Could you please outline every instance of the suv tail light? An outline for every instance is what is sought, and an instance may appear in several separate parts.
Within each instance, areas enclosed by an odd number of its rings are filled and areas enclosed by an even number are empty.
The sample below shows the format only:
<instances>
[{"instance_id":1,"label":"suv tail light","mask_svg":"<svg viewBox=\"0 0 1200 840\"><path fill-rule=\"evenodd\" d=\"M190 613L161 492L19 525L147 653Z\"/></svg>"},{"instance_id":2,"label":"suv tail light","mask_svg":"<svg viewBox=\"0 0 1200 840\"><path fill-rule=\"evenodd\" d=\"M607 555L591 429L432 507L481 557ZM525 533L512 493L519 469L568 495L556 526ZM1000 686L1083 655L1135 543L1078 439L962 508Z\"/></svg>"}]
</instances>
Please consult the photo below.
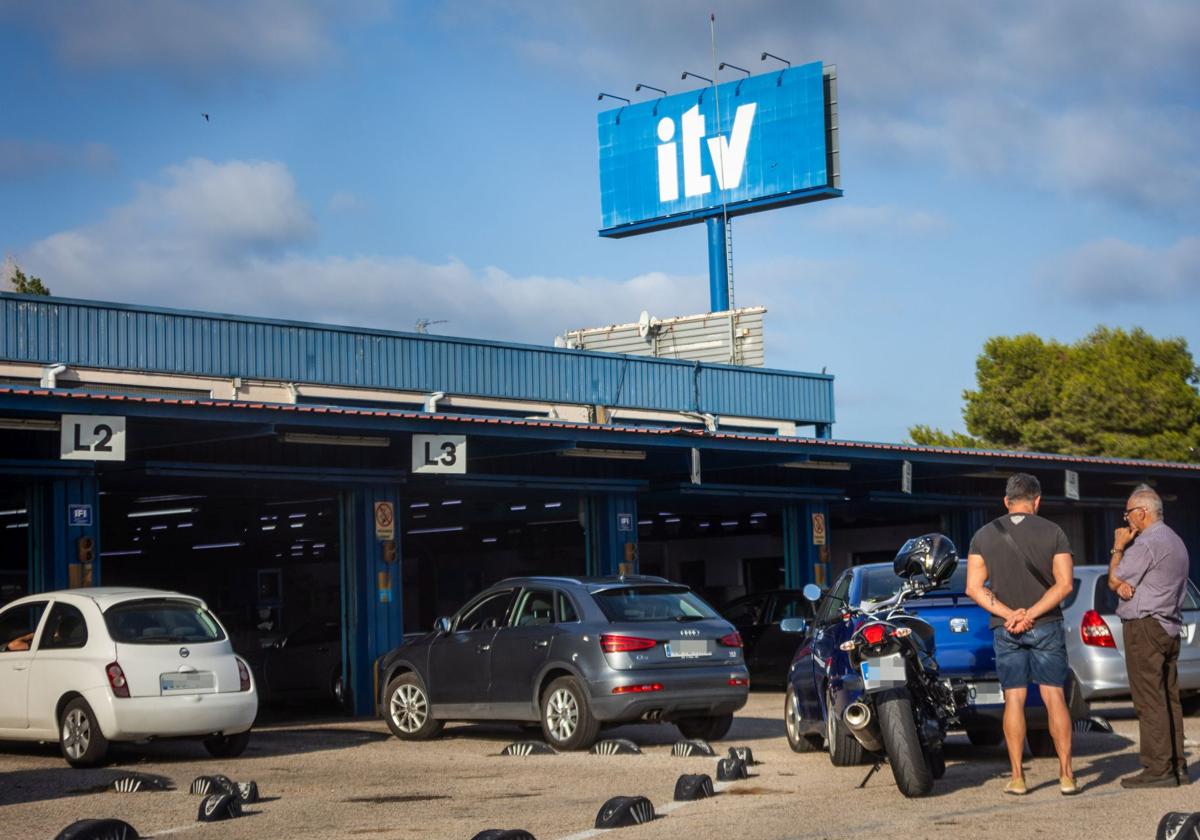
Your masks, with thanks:
<instances>
[{"instance_id":1,"label":"suv tail light","mask_svg":"<svg viewBox=\"0 0 1200 840\"><path fill-rule=\"evenodd\" d=\"M128 683L121 667L116 661L107 665L105 670L108 681L115 697L122 698L130 698Z\"/></svg>"},{"instance_id":2,"label":"suv tail light","mask_svg":"<svg viewBox=\"0 0 1200 840\"><path fill-rule=\"evenodd\" d=\"M1082 641L1085 645L1112 648L1116 647L1114 638L1107 624L1099 613L1094 610L1088 610L1082 618L1080 630Z\"/></svg>"},{"instance_id":3,"label":"suv tail light","mask_svg":"<svg viewBox=\"0 0 1200 840\"><path fill-rule=\"evenodd\" d=\"M239 691L249 691L251 687L251 679L249 670L246 664L240 658L236 660L237 662L239 677Z\"/></svg>"},{"instance_id":4,"label":"suv tail light","mask_svg":"<svg viewBox=\"0 0 1200 840\"><path fill-rule=\"evenodd\" d=\"M881 624L868 624L862 628L861 632L866 644L873 646L877 645L883 642L885 635L885 627Z\"/></svg>"},{"instance_id":5,"label":"suv tail light","mask_svg":"<svg viewBox=\"0 0 1200 840\"><path fill-rule=\"evenodd\" d=\"M656 646L657 640L613 634L602 634L600 638L601 649L606 653L619 653L651 649Z\"/></svg>"},{"instance_id":6,"label":"suv tail light","mask_svg":"<svg viewBox=\"0 0 1200 840\"><path fill-rule=\"evenodd\" d=\"M661 691L663 687L661 683L653 683L649 684L640 684L620 686L612 688L612 694L639 693L645 693Z\"/></svg>"},{"instance_id":7,"label":"suv tail light","mask_svg":"<svg viewBox=\"0 0 1200 840\"><path fill-rule=\"evenodd\" d=\"M740 634L736 631L719 638L719 643L724 646L738 648L743 647L743 643Z\"/></svg>"}]
</instances>

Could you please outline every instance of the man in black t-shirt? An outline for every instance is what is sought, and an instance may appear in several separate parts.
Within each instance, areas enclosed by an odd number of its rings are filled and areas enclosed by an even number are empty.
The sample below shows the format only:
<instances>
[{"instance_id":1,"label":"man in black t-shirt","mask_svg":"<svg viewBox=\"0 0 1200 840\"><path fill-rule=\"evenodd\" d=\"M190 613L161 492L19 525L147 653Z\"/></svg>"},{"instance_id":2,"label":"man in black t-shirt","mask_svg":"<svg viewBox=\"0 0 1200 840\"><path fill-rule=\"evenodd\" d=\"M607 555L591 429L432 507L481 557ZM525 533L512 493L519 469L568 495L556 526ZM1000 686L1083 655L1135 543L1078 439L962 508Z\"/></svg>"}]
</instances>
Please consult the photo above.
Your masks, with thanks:
<instances>
[{"instance_id":1,"label":"man in black t-shirt","mask_svg":"<svg viewBox=\"0 0 1200 840\"><path fill-rule=\"evenodd\" d=\"M1059 526L1036 515L1041 501L1040 484L1035 476L1017 473L1008 479L1004 501L1008 513L982 527L974 536L969 549L966 594L990 614L997 671L1005 700L1003 727L1013 775L1004 792L1021 796L1027 792L1023 775L1022 758L1026 732L1024 713L1028 684L1037 683L1047 711L1050 731L1060 763L1060 790L1065 796L1078 792L1071 766L1071 722L1064 691L1068 667L1060 604L1072 591L1073 564L1068 540Z\"/></svg>"}]
</instances>

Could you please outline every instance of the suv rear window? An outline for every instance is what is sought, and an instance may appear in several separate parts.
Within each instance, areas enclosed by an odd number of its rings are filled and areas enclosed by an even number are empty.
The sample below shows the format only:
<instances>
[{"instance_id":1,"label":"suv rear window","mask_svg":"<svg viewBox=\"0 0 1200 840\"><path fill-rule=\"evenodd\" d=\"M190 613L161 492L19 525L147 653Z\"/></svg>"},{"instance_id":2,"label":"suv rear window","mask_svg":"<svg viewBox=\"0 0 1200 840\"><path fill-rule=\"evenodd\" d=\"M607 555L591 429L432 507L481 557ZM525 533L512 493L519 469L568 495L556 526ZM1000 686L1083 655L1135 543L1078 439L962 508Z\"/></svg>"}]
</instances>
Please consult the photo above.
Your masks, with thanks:
<instances>
[{"instance_id":1,"label":"suv rear window","mask_svg":"<svg viewBox=\"0 0 1200 840\"><path fill-rule=\"evenodd\" d=\"M687 588L664 586L642 586L613 588L592 593L595 600L610 622L668 621L673 619L682 621L717 618L716 612Z\"/></svg>"},{"instance_id":2,"label":"suv rear window","mask_svg":"<svg viewBox=\"0 0 1200 840\"><path fill-rule=\"evenodd\" d=\"M147 599L122 603L112 607L103 614L111 638L116 642L131 644L166 644L215 642L226 638L221 627L205 609L192 602L167 599Z\"/></svg>"}]
</instances>

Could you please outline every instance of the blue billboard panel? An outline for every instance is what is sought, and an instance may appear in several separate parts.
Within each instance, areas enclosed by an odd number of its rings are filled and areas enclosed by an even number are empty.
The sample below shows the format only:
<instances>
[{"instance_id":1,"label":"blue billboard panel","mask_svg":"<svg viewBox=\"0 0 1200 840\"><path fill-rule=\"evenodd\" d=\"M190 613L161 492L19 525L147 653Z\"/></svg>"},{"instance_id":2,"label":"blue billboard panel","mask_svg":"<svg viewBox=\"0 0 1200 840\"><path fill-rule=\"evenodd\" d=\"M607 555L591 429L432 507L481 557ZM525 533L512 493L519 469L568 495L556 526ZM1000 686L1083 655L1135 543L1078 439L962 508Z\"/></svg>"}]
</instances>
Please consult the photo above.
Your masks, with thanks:
<instances>
[{"instance_id":1,"label":"blue billboard panel","mask_svg":"<svg viewBox=\"0 0 1200 840\"><path fill-rule=\"evenodd\" d=\"M836 149L830 129L837 124L821 62L804 65L609 110L598 114L602 235L618 237L697 222L723 212L734 215L841 195L831 168Z\"/></svg>"}]
</instances>

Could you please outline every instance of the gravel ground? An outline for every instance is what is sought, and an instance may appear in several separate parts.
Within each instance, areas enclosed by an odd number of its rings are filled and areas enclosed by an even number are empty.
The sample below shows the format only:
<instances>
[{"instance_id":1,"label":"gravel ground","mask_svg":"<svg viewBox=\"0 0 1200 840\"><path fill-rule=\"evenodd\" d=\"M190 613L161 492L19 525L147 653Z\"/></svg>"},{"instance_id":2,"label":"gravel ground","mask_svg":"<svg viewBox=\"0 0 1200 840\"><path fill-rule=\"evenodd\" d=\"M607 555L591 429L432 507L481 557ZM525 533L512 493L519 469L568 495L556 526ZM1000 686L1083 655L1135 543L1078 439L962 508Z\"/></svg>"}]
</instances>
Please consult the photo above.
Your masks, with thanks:
<instances>
[{"instance_id":1,"label":"gravel ground","mask_svg":"<svg viewBox=\"0 0 1200 840\"><path fill-rule=\"evenodd\" d=\"M715 773L716 758L672 758L669 747L680 736L667 725L624 727L605 734L635 740L646 753L632 756L563 755L510 758L497 755L506 744L532 736L509 726L448 726L446 738L426 743L401 743L378 720L324 720L261 726L243 758L211 760L198 744L166 742L121 749L107 767L87 771L69 769L51 746L5 744L0 756L0 838L52 838L75 818L116 816L130 822L144 836L223 838L470 838L485 828L524 828L543 840L589 835L599 806L613 795L645 795L662 811L671 802L675 779L682 773ZM952 736L947 749L948 771L927 799L905 800L898 792L886 765L860 790L867 767L833 768L824 754L792 754L782 731L782 694L755 692L719 751L731 745L750 746L758 762L750 779L728 785L714 798L669 809L652 823L619 831L622 838L839 838L851 836L1010 838L1017 835L1095 840L1150 840L1164 811L1200 809L1200 787L1133 792L1119 788L1119 777L1137 771L1136 722L1128 704L1095 709L1113 722L1115 734L1076 734L1076 773L1084 788L1079 797L1065 798L1058 793L1055 760L1027 759L1032 794L1022 799L1001 795L1007 761L1002 747L975 749L961 736ZM220 772L238 781L256 780L267 801L248 807L244 818L220 823L196 823L199 798L186 792L194 776ZM122 795L104 790L123 769L171 778L176 791ZM1189 718L1189 736L1195 739L1200 719Z\"/></svg>"}]
</instances>

